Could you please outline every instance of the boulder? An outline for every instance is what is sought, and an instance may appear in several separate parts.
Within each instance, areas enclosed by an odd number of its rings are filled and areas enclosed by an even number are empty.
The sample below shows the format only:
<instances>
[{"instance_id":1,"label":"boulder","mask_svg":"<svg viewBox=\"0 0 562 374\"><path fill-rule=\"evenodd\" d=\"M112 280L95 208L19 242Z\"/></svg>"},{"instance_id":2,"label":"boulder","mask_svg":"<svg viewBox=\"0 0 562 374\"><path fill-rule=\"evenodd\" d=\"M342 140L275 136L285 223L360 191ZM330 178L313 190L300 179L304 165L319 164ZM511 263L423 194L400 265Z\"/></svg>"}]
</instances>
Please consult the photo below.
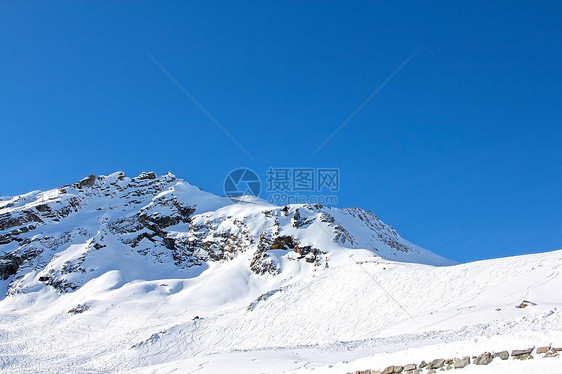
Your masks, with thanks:
<instances>
[{"instance_id":1,"label":"boulder","mask_svg":"<svg viewBox=\"0 0 562 374\"><path fill-rule=\"evenodd\" d=\"M526 348L528 349L517 350L513 350L511 354L511 356L515 357L518 356L526 355L531 354L534 348Z\"/></svg>"},{"instance_id":2,"label":"boulder","mask_svg":"<svg viewBox=\"0 0 562 374\"><path fill-rule=\"evenodd\" d=\"M295 249L295 246L299 247L298 246L297 242L290 236L280 236L275 239L271 245L270 249L274 250L277 249ZM296 253L299 250L295 250Z\"/></svg>"},{"instance_id":3,"label":"boulder","mask_svg":"<svg viewBox=\"0 0 562 374\"><path fill-rule=\"evenodd\" d=\"M81 180L75 184L76 187L80 189L81 189L85 187L93 187L96 181L96 175L92 174L87 177Z\"/></svg>"},{"instance_id":4,"label":"boulder","mask_svg":"<svg viewBox=\"0 0 562 374\"><path fill-rule=\"evenodd\" d=\"M393 374L394 372L395 367L392 365L390 366L389 366L383 370L382 374Z\"/></svg>"},{"instance_id":5,"label":"boulder","mask_svg":"<svg viewBox=\"0 0 562 374\"><path fill-rule=\"evenodd\" d=\"M487 365L493 361L493 357L491 353L486 352L476 357L473 362L476 365Z\"/></svg>"},{"instance_id":6,"label":"boulder","mask_svg":"<svg viewBox=\"0 0 562 374\"><path fill-rule=\"evenodd\" d=\"M498 357L502 359L503 360L507 360L509 357L509 352L507 351L500 351L502 352L498 352L494 353L493 358Z\"/></svg>"},{"instance_id":7,"label":"boulder","mask_svg":"<svg viewBox=\"0 0 562 374\"><path fill-rule=\"evenodd\" d=\"M411 371L416 369L417 367L417 365L415 364L409 364L404 366L404 371Z\"/></svg>"},{"instance_id":8,"label":"boulder","mask_svg":"<svg viewBox=\"0 0 562 374\"><path fill-rule=\"evenodd\" d=\"M549 345L544 347L539 347L536 349L536 353L538 354L542 354L547 353L550 349Z\"/></svg>"},{"instance_id":9,"label":"boulder","mask_svg":"<svg viewBox=\"0 0 562 374\"><path fill-rule=\"evenodd\" d=\"M419 363L419 368L423 368L427 366L428 364L427 365L426 361L421 361L420 365Z\"/></svg>"},{"instance_id":10,"label":"boulder","mask_svg":"<svg viewBox=\"0 0 562 374\"><path fill-rule=\"evenodd\" d=\"M470 357L466 356L468 357L459 358L455 358L454 361L454 368L463 368L470 364Z\"/></svg>"},{"instance_id":11,"label":"boulder","mask_svg":"<svg viewBox=\"0 0 562 374\"><path fill-rule=\"evenodd\" d=\"M435 369L443 367L445 362L445 359L439 358L441 359L436 359L431 362L428 366L431 368L429 369Z\"/></svg>"},{"instance_id":12,"label":"boulder","mask_svg":"<svg viewBox=\"0 0 562 374\"><path fill-rule=\"evenodd\" d=\"M147 172L149 173L144 172L138 176L137 179L141 180L156 179L157 177L155 173L153 172Z\"/></svg>"},{"instance_id":13,"label":"boulder","mask_svg":"<svg viewBox=\"0 0 562 374\"><path fill-rule=\"evenodd\" d=\"M394 372L395 374L402 373L403 369L403 366L395 366L394 368Z\"/></svg>"},{"instance_id":14,"label":"boulder","mask_svg":"<svg viewBox=\"0 0 562 374\"><path fill-rule=\"evenodd\" d=\"M522 360L532 359L534 358L531 354L525 353L527 354L523 354L512 357L515 359Z\"/></svg>"}]
</instances>

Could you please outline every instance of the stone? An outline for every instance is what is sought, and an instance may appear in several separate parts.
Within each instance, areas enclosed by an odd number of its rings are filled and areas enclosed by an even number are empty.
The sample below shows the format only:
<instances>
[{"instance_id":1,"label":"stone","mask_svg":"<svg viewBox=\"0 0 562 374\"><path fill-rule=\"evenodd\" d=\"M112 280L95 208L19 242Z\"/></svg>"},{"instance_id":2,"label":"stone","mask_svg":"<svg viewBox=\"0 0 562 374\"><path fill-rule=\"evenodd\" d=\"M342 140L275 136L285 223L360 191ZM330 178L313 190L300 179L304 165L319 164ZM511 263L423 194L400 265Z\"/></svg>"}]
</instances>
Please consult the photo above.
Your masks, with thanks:
<instances>
[{"instance_id":1,"label":"stone","mask_svg":"<svg viewBox=\"0 0 562 374\"><path fill-rule=\"evenodd\" d=\"M550 349L555 352L557 352L562 351L562 347L557 347L559 348L553 347Z\"/></svg>"},{"instance_id":2,"label":"stone","mask_svg":"<svg viewBox=\"0 0 562 374\"><path fill-rule=\"evenodd\" d=\"M435 359L428 365L430 368L431 369L435 369L443 367L444 363L445 363L445 359Z\"/></svg>"},{"instance_id":3,"label":"stone","mask_svg":"<svg viewBox=\"0 0 562 374\"><path fill-rule=\"evenodd\" d=\"M394 368L394 372L392 372L397 374L399 373L402 373L403 369L403 367L401 366L395 366Z\"/></svg>"},{"instance_id":4,"label":"stone","mask_svg":"<svg viewBox=\"0 0 562 374\"><path fill-rule=\"evenodd\" d=\"M429 374L436 374L436 371L432 369L431 369L426 373Z\"/></svg>"},{"instance_id":5,"label":"stone","mask_svg":"<svg viewBox=\"0 0 562 374\"><path fill-rule=\"evenodd\" d=\"M446 365L452 365L454 361L453 359L447 359L445 362Z\"/></svg>"},{"instance_id":6,"label":"stone","mask_svg":"<svg viewBox=\"0 0 562 374\"><path fill-rule=\"evenodd\" d=\"M394 372L394 366L392 365L390 366L389 366L383 370L382 374L393 374Z\"/></svg>"},{"instance_id":7,"label":"stone","mask_svg":"<svg viewBox=\"0 0 562 374\"><path fill-rule=\"evenodd\" d=\"M4 259L0 259L0 280L6 280L12 275L16 274L19 267L20 263L13 258L9 258Z\"/></svg>"},{"instance_id":8,"label":"stone","mask_svg":"<svg viewBox=\"0 0 562 374\"><path fill-rule=\"evenodd\" d=\"M548 352L544 355L545 358L552 357L557 357L560 355L556 352L552 351Z\"/></svg>"},{"instance_id":9,"label":"stone","mask_svg":"<svg viewBox=\"0 0 562 374\"><path fill-rule=\"evenodd\" d=\"M550 349L549 345L548 347L544 346L546 347L539 347L536 349L536 353L538 354L542 354L547 353Z\"/></svg>"},{"instance_id":10,"label":"stone","mask_svg":"<svg viewBox=\"0 0 562 374\"><path fill-rule=\"evenodd\" d=\"M421 361L420 365L419 363L419 368L423 368L427 366L428 364L427 365L426 361Z\"/></svg>"},{"instance_id":11,"label":"stone","mask_svg":"<svg viewBox=\"0 0 562 374\"><path fill-rule=\"evenodd\" d=\"M149 173L143 172L142 174L137 177L140 180L156 179L157 177L157 175L153 172L147 172Z\"/></svg>"},{"instance_id":12,"label":"stone","mask_svg":"<svg viewBox=\"0 0 562 374\"><path fill-rule=\"evenodd\" d=\"M411 371L416 369L417 367L417 365L415 364L409 364L404 366L404 371Z\"/></svg>"},{"instance_id":13,"label":"stone","mask_svg":"<svg viewBox=\"0 0 562 374\"><path fill-rule=\"evenodd\" d=\"M466 356L468 357L459 358L455 358L454 361L454 368L458 369L459 368L463 368L469 365L471 361L470 362L470 357Z\"/></svg>"},{"instance_id":14,"label":"stone","mask_svg":"<svg viewBox=\"0 0 562 374\"><path fill-rule=\"evenodd\" d=\"M452 366L448 364L445 369L448 370L450 370L454 368Z\"/></svg>"},{"instance_id":15,"label":"stone","mask_svg":"<svg viewBox=\"0 0 562 374\"><path fill-rule=\"evenodd\" d=\"M79 314L89 310L90 308L91 307L87 304L80 304L75 307L69 310L68 313L71 314Z\"/></svg>"},{"instance_id":16,"label":"stone","mask_svg":"<svg viewBox=\"0 0 562 374\"><path fill-rule=\"evenodd\" d=\"M81 180L77 183L76 182L76 187L80 189L86 187L93 187L96 181L96 175L92 174L93 175L89 175L88 177Z\"/></svg>"},{"instance_id":17,"label":"stone","mask_svg":"<svg viewBox=\"0 0 562 374\"><path fill-rule=\"evenodd\" d=\"M493 357L491 354L491 353L486 352L476 357L473 362L476 365L487 365L493 361Z\"/></svg>"},{"instance_id":18,"label":"stone","mask_svg":"<svg viewBox=\"0 0 562 374\"><path fill-rule=\"evenodd\" d=\"M422 372L422 370L420 369L415 369L413 372L413 374L421 374Z\"/></svg>"},{"instance_id":19,"label":"stone","mask_svg":"<svg viewBox=\"0 0 562 374\"><path fill-rule=\"evenodd\" d=\"M502 352L498 352L494 353L493 358L498 357L502 359L503 360L507 360L509 357L509 352L507 351L500 351Z\"/></svg>"},{"instance_id":20,"label":"stone","mask_svg":"<svg viewBox=\"0 0 562 374\"><path fill-rule=\"evenodd\" d=\"M520 356L524 355L531 354L534 348L526 348L528 349L518 350L513 350L511 354L511 356Z\"/></svg>"}]
</instances>

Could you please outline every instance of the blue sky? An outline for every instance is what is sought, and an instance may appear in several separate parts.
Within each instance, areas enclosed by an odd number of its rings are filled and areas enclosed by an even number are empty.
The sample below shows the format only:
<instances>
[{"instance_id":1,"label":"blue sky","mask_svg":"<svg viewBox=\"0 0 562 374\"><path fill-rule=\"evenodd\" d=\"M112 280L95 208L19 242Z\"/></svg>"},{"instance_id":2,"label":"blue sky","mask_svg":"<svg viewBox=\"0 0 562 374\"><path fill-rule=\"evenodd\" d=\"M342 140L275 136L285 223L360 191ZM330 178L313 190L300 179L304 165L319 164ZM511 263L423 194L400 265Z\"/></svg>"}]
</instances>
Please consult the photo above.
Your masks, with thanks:
<instances>
[{"instance_id":1,"label":"blue sky","mask_svg":"<svg viewBox=\"0 0 562 374\"><path fill-rule=\"evenodd\" d=\"M498 1L332 2L328 1L202 2L4 2L0 2L0 130L1 137L0 192L7 196L71 183L91 173L106 174L120 169L133 176L143 171L171 172L208 191L222 195L224 178L230 170L243 166L256 170L264 180L268 166L340 168L339 206L369 209L395 228L407 239L451 259L466 261L562 248L562 125L562 2ZM249 151L247 155L167 77L150 58L149 53ZM313 151L414 53L414 57L312 158Z\"/></svg>"}]
</instances>

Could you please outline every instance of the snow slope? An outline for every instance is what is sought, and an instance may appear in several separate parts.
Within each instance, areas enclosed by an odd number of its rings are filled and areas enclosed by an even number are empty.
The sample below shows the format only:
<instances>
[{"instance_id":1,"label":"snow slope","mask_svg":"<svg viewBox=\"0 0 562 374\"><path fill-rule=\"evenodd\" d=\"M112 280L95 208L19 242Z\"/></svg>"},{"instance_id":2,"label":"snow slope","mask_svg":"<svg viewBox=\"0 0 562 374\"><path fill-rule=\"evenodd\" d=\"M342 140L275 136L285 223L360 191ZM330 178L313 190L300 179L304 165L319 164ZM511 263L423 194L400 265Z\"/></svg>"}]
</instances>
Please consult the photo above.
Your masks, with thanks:
<instances>
[{"instance_id":1,"label":"snow slope","mask_svg":"<svg viewBox=\"0 0 562 374\"><path fill-rule=\"evenodd\" d=\"M170 174L158 177L149 172L132 179L119 172L109 176L91 177L63 189L44 192L38 191L0 201L0 350L0 368L7 372L125 372L270 373L293 372L343 373L447 355L462 355L538 345L562 345L562 278L559 273L562 262L562 251L456 265L408 242L371 213L360 209L334 209L312 204L277 207L258 200L240 204L205 192ZM495 363L490 365L512 365L509 370L525 370L532 365L545 373L555 366L537 360L533 363ZM524 300L532 301L527 308L515 308ZM486 369L468 367L466 372Z\"/></svg>"}]
</instances>

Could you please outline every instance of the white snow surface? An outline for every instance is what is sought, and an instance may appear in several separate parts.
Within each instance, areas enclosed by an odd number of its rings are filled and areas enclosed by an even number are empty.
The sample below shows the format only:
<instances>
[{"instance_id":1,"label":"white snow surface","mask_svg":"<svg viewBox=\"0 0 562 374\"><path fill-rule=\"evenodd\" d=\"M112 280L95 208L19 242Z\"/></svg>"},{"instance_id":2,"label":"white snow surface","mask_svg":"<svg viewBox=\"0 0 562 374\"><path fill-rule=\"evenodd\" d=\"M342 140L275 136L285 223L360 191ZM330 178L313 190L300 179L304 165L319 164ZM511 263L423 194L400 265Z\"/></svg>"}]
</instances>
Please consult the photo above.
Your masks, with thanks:
<instances>
[{"instance_id":1,"label":"white snow surface","mask_svg":"<svg viewBox=\"0 0 562 374\"><path fill-rule=\"evenodd\" d=\"M144 173L135 179L116 173L95 178L89 186L70 185L61 190L39 191L0 200L0 262L22 262L0 282L0 371L10 373L119 373L344 373L431 360L546 345L562 346L562 251L458 264L409 243L370 212L359 209L340 209L311 205L274 206L260 200L236 203L203 191L170 174L155 178ZM461 373L562 373L560 358L537 358L529 361L495 360L488 366L469 365ZM290 237L300 248L274 246L276 239ZM527 308L515 308L524 300L529 301ZM68 313L78 307L79 313Z\"/></svg>"}]
</instances>

